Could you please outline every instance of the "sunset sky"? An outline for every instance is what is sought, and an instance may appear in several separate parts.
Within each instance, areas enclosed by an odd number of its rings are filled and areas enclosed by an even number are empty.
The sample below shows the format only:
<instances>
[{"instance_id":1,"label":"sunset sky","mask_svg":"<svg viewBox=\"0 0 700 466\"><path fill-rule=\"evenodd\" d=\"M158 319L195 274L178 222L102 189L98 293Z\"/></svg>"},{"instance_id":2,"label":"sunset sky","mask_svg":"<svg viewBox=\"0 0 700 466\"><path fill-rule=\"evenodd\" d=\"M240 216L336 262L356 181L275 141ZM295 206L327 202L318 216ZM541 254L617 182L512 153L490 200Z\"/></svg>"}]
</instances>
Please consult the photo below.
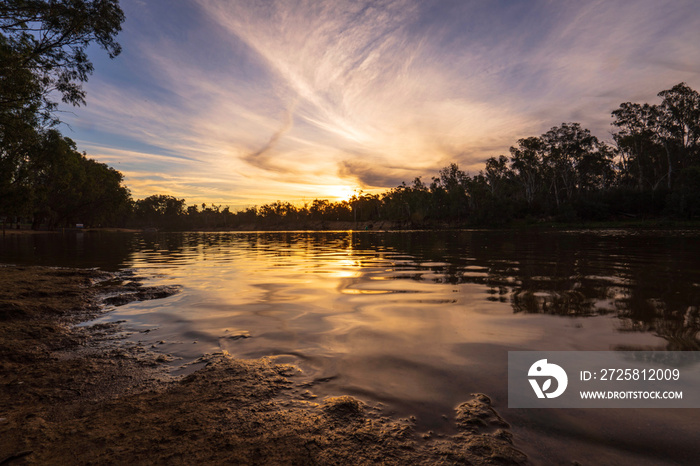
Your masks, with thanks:
<instances>
[{"instance_id":1,"label":"sunset sky","mask_svg":"<svg viewBox=\"0 0 700 466\"><path fill-rule=\"evenodd\" d=\"M385 189L422 175L425 182L451 161L473 174L482 168L485 158L505 154L519 138L538 135L563 122L578 121L603 140L610 140L610 112L626 101L658 103L657 93L682 81L700 91L700 14L698 1L518 1L404 0L372 1L120 0L127 19L119 36L124 52L113 61L97 48L90 52L96 69L87 86L87 107L65 108L63 133L76 141L81 151L122 171L135 199L158 193L187 199L188 204L207 202L228 205L233 209L280 200L300 203L318 198L342 199L359 190Z\"/></svg>"}]
</instances>

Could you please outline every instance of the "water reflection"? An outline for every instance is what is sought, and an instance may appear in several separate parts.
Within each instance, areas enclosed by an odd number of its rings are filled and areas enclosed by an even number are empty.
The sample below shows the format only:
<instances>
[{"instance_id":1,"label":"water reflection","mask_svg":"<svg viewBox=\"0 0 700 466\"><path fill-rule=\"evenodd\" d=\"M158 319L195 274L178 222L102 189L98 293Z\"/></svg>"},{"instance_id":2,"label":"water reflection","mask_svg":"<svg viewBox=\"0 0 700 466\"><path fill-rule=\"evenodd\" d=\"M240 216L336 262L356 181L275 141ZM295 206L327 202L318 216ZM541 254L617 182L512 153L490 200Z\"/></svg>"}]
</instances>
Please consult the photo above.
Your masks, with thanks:
<instances>
[{"instance_id":1,"label":"water reflection","mask_svg":"<svg viewBox=\"0 0 700 466\"><path fill-rule=\"evenodd\" d=\"M667 340L667 350L699 350L698 333L700 329L700 273L695 259L700 256L700 240L695 232L648 232L643 234L621 231L616 234L601 235L597 232L542 233L484 232L463 232L436 234L417 233L403 236L393 243L396 251L412 258L410 273L392 275L393 279L425 280L428 271L433 282L454 284L473 283L488 286L488 300L511 303L514 313L547 314L567 317L589 317L612 314L619 318L618 327L619 332L646 332L655 334ZM363 242L374 241L374 237L359 235L353 246L363 249Z\"/></svg>"},{"instance_id":2,"label":"water reflection","mask_svg":"<svg viewBox=\"0 0 700 466\"><path fill-rule=\"evenodd\" d=\"M133 236L116 233L102 232L72 232L65 232L30 234L8 234L0 237L0 263L7 264L39 265L61 267L78 267L87 268L98 267L104 270L113 271L123 268L127 264L134 249Z\"/></svg>"}]
</instances>

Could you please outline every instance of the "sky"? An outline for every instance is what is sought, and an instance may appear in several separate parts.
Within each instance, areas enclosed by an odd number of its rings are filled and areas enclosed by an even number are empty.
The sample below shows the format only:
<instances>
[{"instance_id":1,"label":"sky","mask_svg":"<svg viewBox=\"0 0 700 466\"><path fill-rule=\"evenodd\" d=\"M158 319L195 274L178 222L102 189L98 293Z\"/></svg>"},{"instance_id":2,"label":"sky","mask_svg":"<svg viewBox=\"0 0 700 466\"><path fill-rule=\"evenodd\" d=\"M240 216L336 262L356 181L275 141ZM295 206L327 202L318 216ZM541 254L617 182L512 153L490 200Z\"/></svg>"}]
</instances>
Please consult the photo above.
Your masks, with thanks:
<instances>
[{"instance_id":1,"label":"sky","mask_svg":"<svg viewBox=\"0 0 700 466\"><path fill-rule=\"evenodd\" d=\"M700 91L700 9L697 1L629 0L580 1L357 0L120 0L127 19L118 38L124 52L112 61L96 46L88 52L96 68L87 85L87 106L63 109L64 134L76 141L81 152L122 172L135 200L159 193L187 199L187 204L213 203L237 209L281 200L299 204L317 199L341 200L359 192L380 192L421 176L425 182L453 161L470 174L478 173L487 158L504 154L521 138L539 135L564 122L579 122L601 140L611 141L611 112L625 101L659 103L657 93L683 81Z\"/></svg>"}]
</instances>

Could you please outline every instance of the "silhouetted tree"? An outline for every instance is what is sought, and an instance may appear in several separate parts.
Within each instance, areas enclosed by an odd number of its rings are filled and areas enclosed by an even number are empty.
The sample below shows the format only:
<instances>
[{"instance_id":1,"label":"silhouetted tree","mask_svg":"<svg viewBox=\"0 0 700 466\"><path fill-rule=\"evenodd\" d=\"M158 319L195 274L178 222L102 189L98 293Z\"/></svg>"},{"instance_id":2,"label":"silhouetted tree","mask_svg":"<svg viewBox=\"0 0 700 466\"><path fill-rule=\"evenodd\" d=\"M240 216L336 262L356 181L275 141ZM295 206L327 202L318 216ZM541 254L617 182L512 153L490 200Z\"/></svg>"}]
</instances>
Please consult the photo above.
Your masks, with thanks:
<instances>
[{"instance_id":1,"label":"silhouetted tree","mask_svg":"<svg viewBox=\"0 0 700 466\"><path fill-rule=\"evenodd\" d=\"M578 192L596 189L604 189L612 180L612 152L586 129L581 128L580 123L562 123L561 127L554 127L542 136L544 148L543 160L547 175L551 180L551 187L557 207L564 200L569 201L573 199Z\"/></svg>"},{"instance_id":2,"label":"silhouetted tree","mask_svg":"<svg viewBox=\"0 0 700 466\"><path fill-rule=\"evenodd\" d=\"M700 164L700 94L683 83L681 83L668 90L661 91L658 95L664 99L659 107L659 131L663 145L667 153L669 170L668 175L668 188L671 190L674 172L682 170L691 166Z\"/></svg>"},{"instance_id":3,"label":"silhouetted tree","mask_svg":"<svg viewBox=\"0 0 700 466\"><path fill-rule=\"evenodd\" d=\"M624 186L636 179L637 190L642 191L649 189L655 191L668 175L668 166L659 132L659 123L660 113L658 107L653 105L626 102L620 105L620 108L611 113L616 120L612 123L617 129L613 136L621 158L618 170L619 183Z\"/></svg>"},{"instance_id":4,"label":"silhouetted tree","mask_svg":"<svg viewBox=\"0 0 700 466\"><path fill-rule=\"evenodd\" d=\"M135 220L139 226L145 226L163 228L178 228L185 216L185 200L176 198L169 195L153 195L144 199L135 201L134 206L134 214Z\"/></svg>"},{"instance_id":5,"label":"silhouetted tree","mask_svg":"<svg viewBox=\"0 0 700 466\"><path fill-rule=\"evenodd\" d=\"M28 109L40 114L44 120L55 121L54 112L57 106L53 98L58 94L63 102L77 105L84 104L85 94L81 86L93 71L93 66L87 55L87 49L92 44L96 44L106 50L111 58L118 55L122 49L115 39L124 20L124 15L117 0L4 0L0 5L0 78L3 84L0 94L0 113L21 113Z\"/></svg>"},{"instance_id":6,"label":"silhouetted tree","mask_svg":"<svg viewBox=\"0 0 700 466\"><path fill-rule=\"evenodd\" d=\"M62 137L58 131L49 130L33 150L32 156L28 164L30 169L27 179L30 195L28 200L35 228L44 222L50 228L81 223L91 225L106 223L115 224L122 223L129 213L130 199L129 191L122 185L123 177L121 173L105 165L88 158L77 151L75 143L68 138Z\"/></svg>"},{"instance_id":7,"label":"silhouetted tree","mask_svg":"<svg viewBox=\"0 0 700 466\"><path fill-rule=\"evenodd\" d=\"M544 149L544 144L540 137L529 137L518 140L518 147L510 147L511 159L511 167L514 173L514 179L516 184L520 187L522 196L525 200L528 206L532 208L536 201L545 193L548 188L548 184L545 176L544 157L543 153Z\"/></svg>"}]
</instances>

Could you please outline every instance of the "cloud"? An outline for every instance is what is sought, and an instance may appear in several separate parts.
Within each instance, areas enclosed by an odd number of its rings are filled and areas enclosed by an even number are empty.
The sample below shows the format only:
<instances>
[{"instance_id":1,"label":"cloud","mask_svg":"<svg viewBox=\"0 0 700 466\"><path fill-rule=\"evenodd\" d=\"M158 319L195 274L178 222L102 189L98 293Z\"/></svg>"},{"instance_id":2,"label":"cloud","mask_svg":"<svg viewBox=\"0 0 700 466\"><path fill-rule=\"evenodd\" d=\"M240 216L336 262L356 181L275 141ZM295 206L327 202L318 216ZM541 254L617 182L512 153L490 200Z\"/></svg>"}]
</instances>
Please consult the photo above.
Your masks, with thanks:
<instances>
[{"instance_id":1,"label":"cloud","mask_svg":"<svg viewBox=\"0 0 700 466\"><path fill-rule=\"evenodd\" d=\"M428 178L453 161L474 174L488 157L505 153L519 138L537 135L564 121L578 121L604 139L610 128L610 112L624 101L654 101L656 93L681 81L700 89L700 18L692 1L548 2L440 2L411 0L345 1L317 0L198 0L186 3L150 2L140 5L126 0L127 21L122 40L125 52L113 63L99 64L88 86L88 108L78 110L70 122L81 144L99 159L126 168L135 193L159 188L197 202L212 201L237 205L328 196L329 185L385 189L420 176Z\"/></svg>"},{"instance_id":2,"label":"cloud","mask_svg":"<svg viewBox=\"0 0 700 466\"><path fill-rule=\"evenodd\" d=\"M270 138L263 146L249 154L241 156L241 160L255 167L273 172L288 173L293 173L299 171L292 168L286 169L273 161L270 156L270 153L275 147L283 136L293 128L293 111L289 110L286 114L282 125L278 130L274 132Z\"/></svg>"},{"instance_id":3,"label":"cloud","mask_svg":"<svg viewBox=\"0 0 700 466\"><path fill-rule=\"evenodd\" d=\"M416 177L411 178L411 171L401 167L387 167L360 160L346 160L339 163L338 175L342 178L348 178L355 179L361 188L368 190L398 186L403 181L411 181Z\"/></svg>"}]
</instances>

